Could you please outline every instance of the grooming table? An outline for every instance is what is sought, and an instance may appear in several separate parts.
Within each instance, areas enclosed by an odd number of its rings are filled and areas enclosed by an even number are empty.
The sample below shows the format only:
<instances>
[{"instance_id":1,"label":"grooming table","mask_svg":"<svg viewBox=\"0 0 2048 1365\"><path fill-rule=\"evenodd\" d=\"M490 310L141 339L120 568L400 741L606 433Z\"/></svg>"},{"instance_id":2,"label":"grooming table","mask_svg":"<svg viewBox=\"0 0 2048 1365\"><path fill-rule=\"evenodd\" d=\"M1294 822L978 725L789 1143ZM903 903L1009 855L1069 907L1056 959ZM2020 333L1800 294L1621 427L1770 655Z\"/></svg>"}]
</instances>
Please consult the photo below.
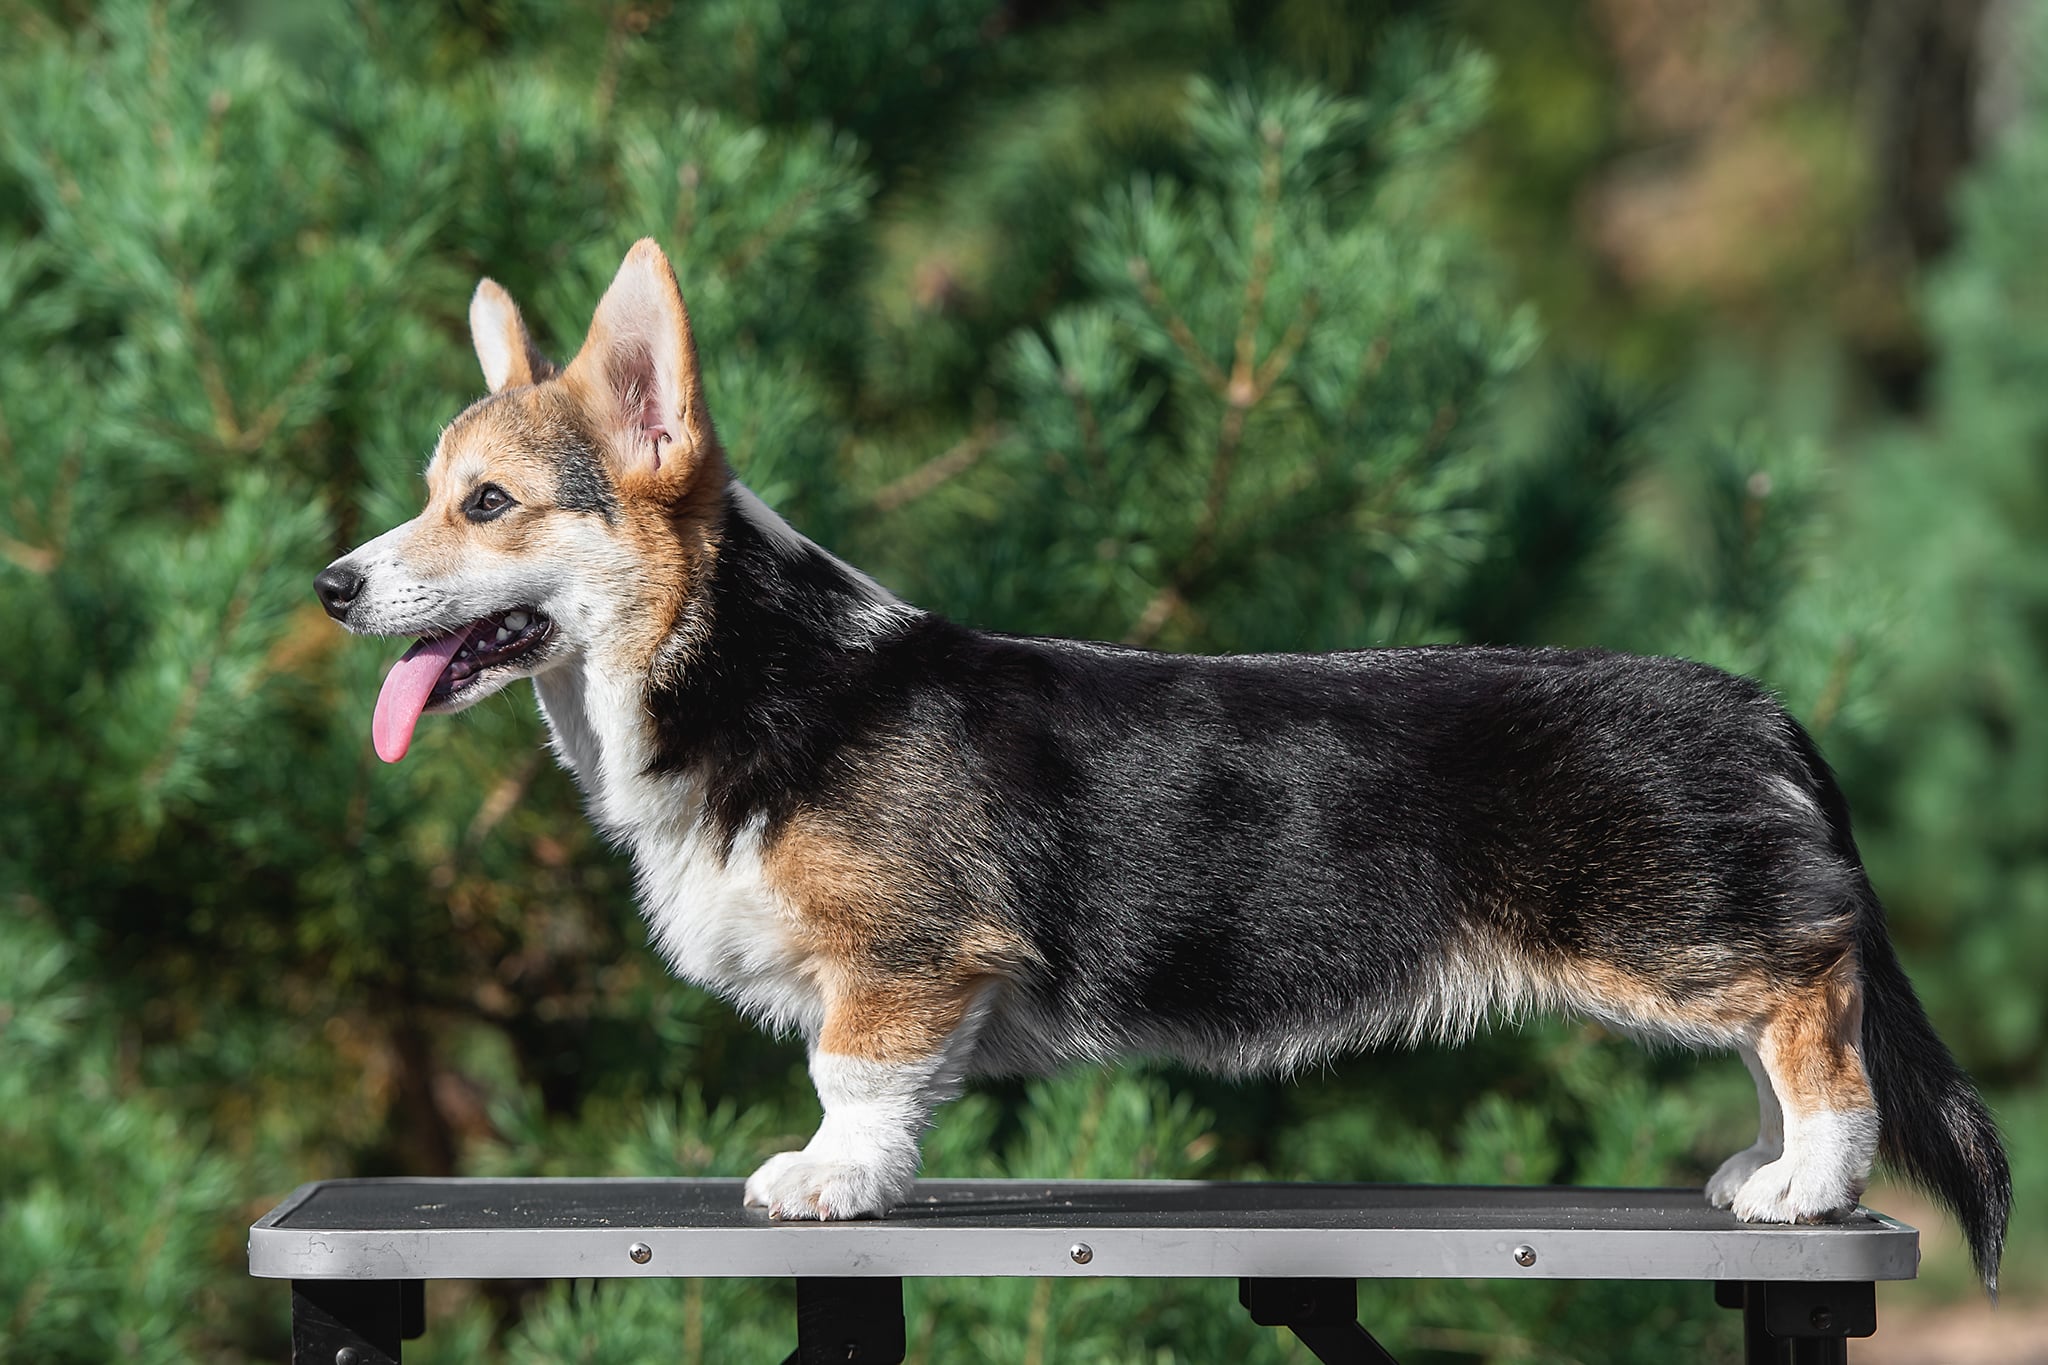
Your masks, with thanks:
<instances>
[{"instance_id":1,"label":"grooming table","mask_svg":"<svg viewBox=\"0 0 2048 1365\"><path fill-rule=\"evenodd\" d=\"M1868 1210L1831 1226L1752 1226L1706 1206L1698 1189L1620 1189L1181 1182L920 1181L908 1203L880 1221L782 1224L741 1206L742 1181L730 1179L360 1179L305 1184L250 1228L250 1273L293 1282L293 1360L300 1365L384 1365L423 1329L423 1282L436 1279L783 1277L797 1281L797 1346L784 1365L850 1361L886 1365L904 1357L903 1276L1237 1277L1241 1301L1259 1324L1289 1328L1325 1363L1393 1360L1356 1321L1357 1278L1684 1280L1712 1282L1721 1305L1743 1309L1748 1362L1845 1361L1847 1339L1875 1332L1874 1282L1915 1276L1918 1232Z\"/></svg>"}]
</instances>

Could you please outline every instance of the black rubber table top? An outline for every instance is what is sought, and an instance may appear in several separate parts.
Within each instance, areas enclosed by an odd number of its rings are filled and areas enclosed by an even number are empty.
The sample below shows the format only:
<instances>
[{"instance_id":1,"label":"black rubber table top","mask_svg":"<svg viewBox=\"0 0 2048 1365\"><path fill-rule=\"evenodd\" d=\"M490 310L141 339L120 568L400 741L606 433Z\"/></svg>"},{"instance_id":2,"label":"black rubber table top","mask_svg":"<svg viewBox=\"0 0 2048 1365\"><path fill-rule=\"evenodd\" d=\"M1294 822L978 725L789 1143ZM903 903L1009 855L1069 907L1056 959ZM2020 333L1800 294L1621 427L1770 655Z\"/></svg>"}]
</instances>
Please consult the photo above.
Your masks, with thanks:
<instances>
[{"instance_id":1,"label":"black rubber table top","mask_svg":"<svg viewBox=\"0 0 2048 1365\"><path fill-rule=\"evenodd\" d=\"M933 1180L920 1182L912 1199L886 1216L887 1224L1021 1228L1075 1225L1166 1228L1483 1228L1503 1225L1588 1229L1713 1230L1733 1225L1731 1215L1708 1207L1697 1188L1616 1190L1563 1187L1469 1187L1200 1182L992 1182ZM743 1208L741 1180L370 1180L321 1184L271 1227L355 1232L444 1229L552 1229L612 1227L737 1228L769 1222L760 1211ZM1844 1226L1884 1226L1861 1213Z\"/></svg>"}]
</instances>

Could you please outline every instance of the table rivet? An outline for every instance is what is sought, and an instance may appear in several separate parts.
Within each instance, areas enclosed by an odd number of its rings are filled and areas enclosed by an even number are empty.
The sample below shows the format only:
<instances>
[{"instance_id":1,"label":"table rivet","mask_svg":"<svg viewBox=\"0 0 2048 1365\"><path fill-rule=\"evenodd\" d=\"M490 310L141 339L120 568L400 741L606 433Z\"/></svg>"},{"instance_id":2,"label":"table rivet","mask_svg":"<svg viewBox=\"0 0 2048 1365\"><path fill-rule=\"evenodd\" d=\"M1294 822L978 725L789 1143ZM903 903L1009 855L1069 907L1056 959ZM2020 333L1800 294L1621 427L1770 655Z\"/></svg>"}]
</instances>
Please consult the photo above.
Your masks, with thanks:
<instances>
[{"instance_id":1,"label":"table rivet","mask_svg":"<svg viewBox=\"0 0 2048 1365\"><path fill-rule=\"evenodd\" d=\"M1816 1329L1825 1331L1833 1327L1834 1319L1831 1310L1824 1305L1813 1309L1810 1315L1810 1325Z\"/></svg>"},{"instance_id":2,"label":"table rivet","mask_svg":"<svg viewBox=\"0 0 2048 1365\"><path fill-rule=\"evenodd\" d=\"M644 1242L635 1242L628 1249L628 1256L634 1263L643 1265L648 1263L652 1257L652 1248Z\"/></svg>"},{"instance_id":3,"label":"table rivet","mask_svg":"<svg viewBox=\"0 0 2048 1365\"><path fill-rule=\"evenodd\" d=\"M360 1365L362 1357L353 1347L342 1347L337 1351L334 1359L336 1365Z\"/></svg>"},{"instance_id":4,"label":"table rivet","mask_svg":"<svg viewBox=\"0 0 2048 1365\"><path fill-rule=\"evenodd\" d=\"M1537 1255L1533 1247L1526 1245L1520 1245L1513 1250L1513 1257L1517 1264L1524 1267L1532 1266L1537 1261Z\"/></svg>"},{"instance_id":5,"label":"table rivet","mask_svg":"<svg viewBox=\"0 0 2048 1365\"><path fill-rule=\"evenodd\" d=\"M1094 1254L1091 1247L1085 1243L1076 1243L1070 1249L1069 1253L1072 1260L1075 1264L1085 1265L1091 1262Z\"/></svg>"}]
</instances>

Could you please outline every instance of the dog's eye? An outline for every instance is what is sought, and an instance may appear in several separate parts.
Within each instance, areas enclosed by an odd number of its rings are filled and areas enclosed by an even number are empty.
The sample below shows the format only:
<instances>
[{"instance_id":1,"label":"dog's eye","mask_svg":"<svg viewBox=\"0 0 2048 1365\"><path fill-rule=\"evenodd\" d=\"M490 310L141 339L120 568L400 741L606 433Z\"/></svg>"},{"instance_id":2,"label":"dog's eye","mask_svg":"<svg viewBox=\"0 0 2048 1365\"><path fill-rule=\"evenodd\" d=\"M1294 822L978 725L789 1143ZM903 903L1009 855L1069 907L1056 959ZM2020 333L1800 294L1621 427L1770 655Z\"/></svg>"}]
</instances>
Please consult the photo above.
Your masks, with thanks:
<instances>
[{"instance_id":1,"label":"dog's eye","mask_svg":"<svg viewBox=\"0 0 2048 1365\"><path fill-rule=\"evenodd\" d=\"M494 519L515 504L515 500L501 488L493 484L483 484L473 491L463 506L464 513L470 520L479 522Z\"/></svg>"}]
</instances>

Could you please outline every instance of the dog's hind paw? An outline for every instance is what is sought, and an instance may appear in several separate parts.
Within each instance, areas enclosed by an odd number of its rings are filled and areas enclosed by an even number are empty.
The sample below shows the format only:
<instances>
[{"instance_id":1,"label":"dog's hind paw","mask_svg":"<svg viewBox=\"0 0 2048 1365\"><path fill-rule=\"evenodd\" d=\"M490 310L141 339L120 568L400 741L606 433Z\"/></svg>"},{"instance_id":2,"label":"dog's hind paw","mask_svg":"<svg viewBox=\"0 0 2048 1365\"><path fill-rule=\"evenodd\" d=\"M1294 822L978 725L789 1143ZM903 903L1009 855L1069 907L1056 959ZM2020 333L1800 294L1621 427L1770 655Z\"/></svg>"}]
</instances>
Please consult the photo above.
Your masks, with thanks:
<instances>
[{"instance_id":1,"label":"dog's hind paw","mask_svg":"<svg viewBox=\"0 0 2048 1365\"><path fill-rule=\"evenodd\" d=\"M887 1167L812 1155L807 1151L781 1153L769 1159L746 1181L744 1204L766 1209L772 1218L797 1220L840 1220L879 1216L900 1199L906 1181Z\"/></svg>"},{"instance_id":2,"label":"dog's hind paw","mask_svg":"<svg viewBox=\"0 0 2048 1365\"><path fill-rule=\"evenodd\" d=\"M1742 1187L1757 1170L1782 1155L1777 1147L1758 1144L1734 1155L1723 1162L1706 1184L1705 1197L1712 1207L1726 1210L1733 1206Z\"/></svg>"},{"instance_id":3,"label":"dog's hind paw","mask_svg":"<svg viewBox=\"0 0 2048 1365\"><path fill-rule=\"evenodd\" d=\"M1781 1158L1758 1167L1735 1192L1731 1205L1736 1217L1746 1222L1789 1224L1839 1222L1855 1209L1860 1191L1846 1187L1835 1172L1802 1170Z\"/></svg>"},{"instance_id":4,"label":"dog's hind paw","mask_svg":"<svg viewBox=\"0 0 2048 1365\"><path fill-rule=\"evenodd\" d=\"M1743 1221L1773 1223L1813 1223L1838 1221L1854 1211L1868 1181L1880 1133L1880 1119L1873 1108L1811 1114L1800 1119L1796 1131L1788 1124L1783 1155L1758 1167L1737 1189L1731 1208Z\"/></svg>"}]
</instances>

